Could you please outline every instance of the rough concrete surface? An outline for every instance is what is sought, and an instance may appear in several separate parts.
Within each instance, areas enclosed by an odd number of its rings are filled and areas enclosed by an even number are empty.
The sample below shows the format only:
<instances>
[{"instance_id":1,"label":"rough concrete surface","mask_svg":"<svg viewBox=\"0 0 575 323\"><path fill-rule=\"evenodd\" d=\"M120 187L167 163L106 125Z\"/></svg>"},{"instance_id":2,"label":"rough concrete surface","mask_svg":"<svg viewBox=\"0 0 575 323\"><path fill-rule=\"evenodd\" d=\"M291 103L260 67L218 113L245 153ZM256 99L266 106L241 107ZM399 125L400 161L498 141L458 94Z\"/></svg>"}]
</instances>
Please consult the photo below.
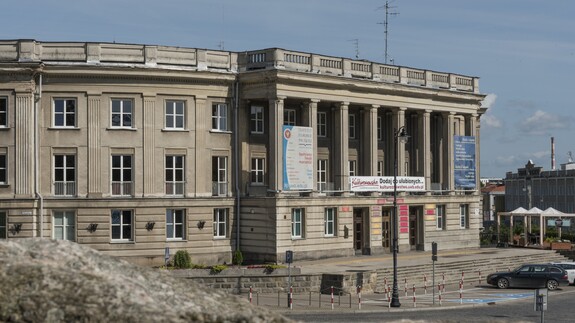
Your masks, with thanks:
<instances>
[{"instance_id":1,"label":"rough concrete surface","mask_svg":"<svg viewBox=\"0 0 575 323\"><path fill-rule=\"evenodd\" d=\"M93 249L72 242L33 238L0 241L0 322L286 322L290 321L277 313L253 306L248 301L217 290L204 288L188 280L173 278L166 272L149 268L140 267L118 259L104 255Z\"/></svg>"}]
</instances>

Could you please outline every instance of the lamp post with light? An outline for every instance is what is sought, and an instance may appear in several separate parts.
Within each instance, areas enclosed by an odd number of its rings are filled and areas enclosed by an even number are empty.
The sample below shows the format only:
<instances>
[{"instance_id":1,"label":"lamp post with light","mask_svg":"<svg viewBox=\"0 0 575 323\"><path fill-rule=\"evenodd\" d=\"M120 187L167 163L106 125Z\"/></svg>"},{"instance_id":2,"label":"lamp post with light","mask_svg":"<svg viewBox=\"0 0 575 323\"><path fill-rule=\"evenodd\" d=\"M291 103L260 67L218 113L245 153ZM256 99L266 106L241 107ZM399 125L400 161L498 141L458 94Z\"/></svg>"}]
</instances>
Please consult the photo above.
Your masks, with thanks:
<instances>
[{"instance_id":1,"label":"lamp post with light","mask_svg":"<svg viewBox=\"0 0 575 323\"><path fill-rule=\"evenodd\" d=\"M393 183L394 187L393 198L393 283L392 296L390 304L391 307L400 307L401 305L399 301L398 289L397 274L397 265L398 243L398 226L397 203L397 184L398 162L398 150L399 140L403 143L407 142L408 136L404 126L403 126L398 129L394 131L394 178Z\"/></svg>"}]
</instances>

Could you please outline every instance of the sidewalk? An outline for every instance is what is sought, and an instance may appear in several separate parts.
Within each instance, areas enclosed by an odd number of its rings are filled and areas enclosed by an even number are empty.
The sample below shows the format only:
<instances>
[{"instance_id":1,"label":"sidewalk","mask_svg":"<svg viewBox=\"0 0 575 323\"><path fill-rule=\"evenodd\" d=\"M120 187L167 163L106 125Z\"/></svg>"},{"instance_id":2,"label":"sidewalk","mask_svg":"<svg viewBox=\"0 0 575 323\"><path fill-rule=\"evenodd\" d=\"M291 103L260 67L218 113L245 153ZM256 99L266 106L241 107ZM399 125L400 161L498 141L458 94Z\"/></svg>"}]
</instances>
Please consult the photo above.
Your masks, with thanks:
<instances>
[{"instance_id":1,"label":"sidewalk","mask_svg":"<svg viewBox=\"0 0 575 323\"><path fill-rule=\"evenodd\" d=\"M487 285L485 281L470 280L463 284L447 283L440 296L439 291L430 286L425 290L420 287L414 292L411 287L406 288L400 281L398 285L398 292L401 308L389 308L389 295L385 293L362 293L361 298L355 293L339 296L323 295L316 292L310 292L293 295L292 309L289 308L287 293L253 295L253 303L284 313L296 311L317 312L327 311L354 312L359 311L364 312L428 310L437 310L464 306L468 307L489 305L498 302L532 297L532 291L510 291L504 294L497 288ZM302 274L318 274L325 273L334 274L350 272L368 272L383 268L393 268L393 254L386 254L377 256L359 256L313 260L294 261L291 267L299 267ZM528 256L541 253L541 249L519 248L478 248L471 249L444 251L439 251L437 264L454 263L469 260L474 260ZM398 253L398 269L418 265L432 265L431 252L411 251Z\"/></svg>"},{"instance_id":2,"label":"sidewalk","mask_svg":"<svg viewBox=\"0 0 575 323\"><path fill-rule=\"evenodd\" d=\"M393 256L391 253L377 256L368 256L362 255L358 256L334 258L315 260L305 260L297 261L297 255L294 255L293 267L299 267L302 274L339 273L365 271L372 271L383 268L393 268ZM437 264L449 263L470 260L500 258L508 258L514 256L527 256L541 251L540 249L520 248L485 248L467 249L444 251L439 250ZM432 264L431 255L431 251L410 251L398 253L398 268L416 265Z\"/></svg>"}]
</instances>

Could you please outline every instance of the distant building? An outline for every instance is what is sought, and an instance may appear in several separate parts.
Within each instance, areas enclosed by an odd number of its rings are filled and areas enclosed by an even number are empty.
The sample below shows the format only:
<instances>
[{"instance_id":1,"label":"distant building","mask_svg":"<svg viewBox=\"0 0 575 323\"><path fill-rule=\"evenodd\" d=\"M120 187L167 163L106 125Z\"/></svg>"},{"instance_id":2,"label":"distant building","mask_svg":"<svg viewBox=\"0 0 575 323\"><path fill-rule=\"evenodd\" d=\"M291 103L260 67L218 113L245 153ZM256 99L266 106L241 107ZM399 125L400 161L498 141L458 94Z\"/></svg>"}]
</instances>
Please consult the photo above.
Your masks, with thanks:
<instances>
[{"instance_id":1,"label":"distant building","mask_svg":"<svg viewBox=\"0 0 575 323\"><path fill-rule=\"evenodd\" d=\"M522 207L529 210L534 207L544 210L550 207L565 213L575 213L575 163L570 159L568 163L561 164L559 169L555 170L545 171L539 166L535 166L531 160L523 168L519 168L516 173L508 172L505 179L505 211L512 211L519 207Z\"/></svg>"},{"instance_id":2,"label":"distant building","mask_svg":"<svg viewBox=\"0 0 575 323\"><path fill-rule=\"evenodd\" d=\"M299 259L391 252L391 220L393 197L391 192L355 192L350 189L350 176L393 176L395 159L399 175L424 178L424 192L399 192L399 250L429 250L433 240L443 249L478 247L481 224L479 178L455 171L454 157L463 157L468 169L479 169L479 118L486 111L480 107L485 96L479 92L477 77L473 77L274 48L240 52L148 45L78 42L43 42L32 40L0 40L0 238L43 237L72 240L118 257L145 264L162 264L165 251L188 250L196 263L229 263L234 250L240 249L247 261L283 261L288 249ZM405 128L410 139L394 152L395 130ZM292 135L308 145L300 151L287 151L286 142ZM473 141L469 151L454 148L460 138ZM465 178L472 188L457 185ZM295 156L299 164L287 159Z\"/></svg>"},{"instance_id":3,"label":"distant building","mask_svg":"<svg viewBox=\"0 0 575 323\"><path fill-rule=\"evenodd\" d=\"M488 221L492 222L496 221L497 212L501 212L505 211L505 186L502 179L501 180L485 181L485 183L481 189L482 197L482 201L483 219L484 223L488 222Z\"/></svg>"}]
</instances>

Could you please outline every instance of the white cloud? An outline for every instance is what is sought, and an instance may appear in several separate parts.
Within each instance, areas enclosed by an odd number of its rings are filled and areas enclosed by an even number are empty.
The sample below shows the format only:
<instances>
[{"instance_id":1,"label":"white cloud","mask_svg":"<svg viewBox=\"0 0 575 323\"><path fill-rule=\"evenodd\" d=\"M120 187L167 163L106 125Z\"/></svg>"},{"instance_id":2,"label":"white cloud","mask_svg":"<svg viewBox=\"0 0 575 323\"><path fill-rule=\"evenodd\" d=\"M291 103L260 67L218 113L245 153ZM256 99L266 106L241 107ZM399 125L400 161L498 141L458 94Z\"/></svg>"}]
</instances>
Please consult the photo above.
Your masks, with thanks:
<instances>
[{"instance_id":1,"label":"white cloud","mask_svg":"<svg viewBox=\"0 0 575 323\"><path fill-rule=\"evenodd\" d=\"M519 130L527 134L538 135L546 134L550 134L550 131L560 129L565 129L569 127L572 118L567 116L561 116L552 114L538 109L535 113L527 118L519 124Z\"/></svg>"},{"instance_id":2,"label":"white cloud","mask_svg":"<svg viewBox=\"0 0 575 323\"><path fill-rule=\"evenodd\" d=\"M502 127L502 123L501 120L494 116L490 114L486 114L482 116L481 117L481 125L484 126L496 128L500 128Z\"/></svg>"},{"instance_id":3,"label":"white cloud","mask_svg":"<svg viewBox=\"0 0 575 323\"><path fill-rule=\"evenodd\" d=\"M488 94L487 95L481 103L481 107L484 108L488 108L488 109L492 108L492 107L495 102L497 98L497 95L492 93Z\"/></svg>"}]
</instances>

